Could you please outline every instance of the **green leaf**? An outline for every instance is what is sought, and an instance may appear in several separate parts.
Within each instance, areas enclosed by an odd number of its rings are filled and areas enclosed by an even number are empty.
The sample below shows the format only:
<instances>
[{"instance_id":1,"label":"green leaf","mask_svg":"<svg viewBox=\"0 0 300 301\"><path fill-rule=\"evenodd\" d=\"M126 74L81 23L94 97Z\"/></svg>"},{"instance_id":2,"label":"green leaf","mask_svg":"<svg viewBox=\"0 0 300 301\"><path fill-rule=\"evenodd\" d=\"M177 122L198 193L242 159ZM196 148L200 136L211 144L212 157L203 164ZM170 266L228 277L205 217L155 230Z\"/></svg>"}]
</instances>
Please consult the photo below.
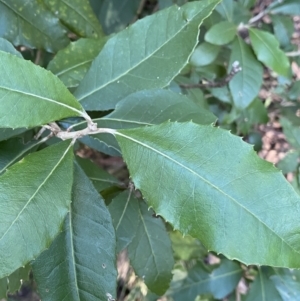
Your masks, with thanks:
<instances>
[{"instance_id":1,"label":"green leaf","mask_svg":"<svg viewBox=\"0 0 300 301\"><path fill-rule=\"evenodd\" d=\"M182 260L186 260L202 258L206 255L207 255L207 251L204 247L199 240L187 235L183 237L181 233L178 231L173 231L169 233L172 243L172 247L176 258Z\"/></svg>"},{"instance_id":2,"label":"green leaf","mask_svg":"<svg viewBox=\"0 0 300 301\"><path fill-rule=\"evenodd\" d=\"M63 0L65 1L57 0L42 0L45 4L63 23L65 25L75 33L80 36L85 37L98 38L104 35L101 27L92 9L88 0Z\"/></svg>"},{"instance_id":3,"label":"green leaf","mask_svg":"<svg viewBox=\"0 0 300 301\"><path fill-rule=\"evenodd\" d=\"M216 11L220 14L221 14L224 19L231 22L233 18L234 2L235 1L229 0L224 0L220 2L220 4L216 7Z\"/></svg>"},{"instance_id":4,"label":"green leaf","mask_svg":"<svg viewBox=\"0 0 300 301\"><path fill-rule=\"evenodd\" d=\"M8 285L7 290L9 292L14 293L20 289L22 284L24 281L29 280L29 274L31 269L29 264L28 263L25 267L21 267L15 271L10 275L7 277L8 281Z\"/></svg>"},{"instance_id":5,"label":"green leaf","mask_svg":"<svg viewBox=\"0 0 300 301\"><path fill-rule=\"evenodd\" d=\"M115 263L116 259L115 246L116 248L115 235L111 218L108 210L102 198L82 170L75 164L74 173L74 180L72 194L73 195L68 214L65 220L62 232L57 236L50 248L41 254L32 264L34 274L42 300L46 301L61 300L69 301L90 300L108 300L108 294L115 298L117 274Z\"/></svg>"},{"instance_id":6,"label":"green leaf","mask_svg":"<svg viewBox=\"0 0 300 301\"><path fill-rule=\"evenodd\" d=\"M213 270L212 273L208 273L206 269L203 268L203 264L199 263L192 268L189 272L187 277L182 281L181 285L171 291L171 295L175 301L190 300L194 300L198 294L211 293L214 297L218 299L222 299L228 295L229 293L233 291L242 276L243 271L237 263L224 259L219 267Z\"/></svg>"},{"instance_id":7,"label":"green leaf","mask_svg":"<svg viewBox=\"0 0 300 301\"><path fill-rule=\"evenodd\" d=\"M67 47L59 51L52 61L51 60L47 68L47 69L51 71L68 87L76 87L82 79L86 73L90 66L93 60L98 54L103 47L107 39L86 39L82 38L74 42L71 42Z\"/></svg>"},{"instance_id":8,"label":"green leaf","mask_svg":"<svg viewBox=\"0 0 300 301\"><path fill-rule=\"evenodd\" d=\"M118 0L103 1L95 0L90 0L91 4L94 9L94 11L102 25L103 28L106 34L111 34L119 31L123 29L127 26L132 23L138 18L137 13L138 15L138 10L140 6L141 0L124 0L121 2Z\"/></svg>"},{"instance_id":9,"label":"green leaf","mask_svg":"<svg viewBox=\"0 0 300 301\"><path fill-rule=\"evenodd\" d=\"M0 278L10 274L20 267L36 257L43 250L48 247L58 232L67 212L71 198L72 174L73 159L72 144L69 142L62 142L30 155L8 169L0 178L0 219L1 223L0 232Z\"/></svg>"},{"instance_id":10,"label":"green leaf","mask_svg":"<svg viewBox=\"0 0 300 301\"><path fill-rule=\"evenodd\" d=\"M106 110L114 108L119 101L133 92L145 89L161 88L167 86L171 81L180 71L188 61L190 55L196 45L199 25L211 12L219 0L204 0L200 2L188 3L181 7L174 6L142 19L138 21L131 26L109 39L100 53L93 62L91 67L75 92L77 98L86 110ZM160 35L152 35L156 32L160 32Z\"/></svg>"},{"instance_id":11,"label":"green leaf","mask_svg":"<svg viewBox=\"0 0 300 301\"><path fill-rule=\"evenodd\" d=\"M32 127L44 124L67 117L76 116L82 116L86 114L81 106L74 97L60 81L50 72L28 61L19 58L14 55L0 51L0 72L2 75L0 81L0 127L10 128Z\"/></svg>"},{"instance_id":12,"label":"green leaf","mask_svg":"<svg viewBox=\"0 0 300 301\"><path fill-rule=\"evenodd\" d=\"M232 50L230 58L229 66L231 66L234 61L238 61L243 69L237 73L229 83L229 87L232 95L235 107L239 109L246 109L249 105L258 94L263 81L263 69L261 63L257 61L250 48L239 36L234 41L232 45Z\"/></svg>"},{"instance_id":13,"label":"green leaf","mask_svg":"<svg viewBox=\"0 0 300 301\"><path fill-rule=\"evenodd\" d=\"M213 26L206 32L205 37L205 41L215 45L223 45L227 44L233 40L237 32L237 28L236 25L231 22L227 21L223 21L223 22L218 23Z\"/></svg>"},{"instance_id":14,"label":"green leaf","mask_svg":"<svg viewBox=\"0 0 300 301\"><path fill-rule=\"evenodd\" d=\"M131 176L136 188L140 190L150 206L167 221L184 234L188 234L199 239L207 249L222 253L229 258L238 260L247 264L269 265L296 268L300 267L300 250L298 242L299 230L299 218L300 198L286 180L280 171L271 164L259 158L250 145L242 141L240 137L233 136L228 131L208 125L198 125L191 123L167 123L156 126L117 131L116 135Z\"/></svg>"},{"instance_id":15,"label":"green leaf","mask_svg":"<svg viewBox=\"0 0 300 301\"><path fill-rule=\"evenodd\" d=\"M300 99L300 80L298 80L293 83L291 88L288 93L288 97L292 100L296 100Z\"/></svg>"},{"instance_id":16,"label":"green leaf","mask_svg":"<svg viewBox=\"0 0 300 301\"><path fill-rule=\"evenodd\" d=\"M0 129L0 141L6 140L10 138L18 135L21 134L27 130L28 129L23 128L13 129L7 128L3 128L5 129Z\"/></svg>"},{"instance_id":17,"label":"green leaf","mask_svg":"<svg viewBox=\"0 0 300 301\"><path fill-rule=\"evenodd\" d=\"M297 0L287 0L283 1L279 1L275 2L275 4L272 8L271 13L274 14L285 14L289 15L298 16L300 15L300 10L299 1Z\"/></svg>"},{"instance_id":18,"label":"green leaf","mask_svg":"<svg viewBox=\"0 0 300 301\"><path fill-rule=\"evenodd\" d=\"M242 4L244 6L249 9L250 8L254 6L256 1L257 0L238 0L238 2Z\"/></svg>"},{"instance_id":19,"label":"green leaf","mask_svg":"<svg viewBox=\"0 0 300 301\"><path fill-rule=\"evenodd\" d=\"M287 140L296 150L300 150L300 129L298 125L294 125L289 119L285 117L281 117L280 119L280 123L283 129L283 132Z\"/></svg>"},{"instance_id":20,"label":"green leaf","mask_svg":"<svg viewBox=\"0 0 300 301\"><path fill-rule=\"evenodd\" d=\"M254 51L259 61L260 61L277 73L284 76L288 76L290 70L290 66L289 61L287 57L283 51L279 47L279 43L275 37L271 34L267 32L253 28L249 28L250 38Z\"/></svg>"},{"instance_id":21,"label":"green leaf","mask_svg":"<svg viewBox=\"0 0 300 301\"><path fill-rule=\"evenodd\" d=\"M130 192L124 192L115 198L108 207L112 216L117 235L117 242L119 251L127 247L131 265L132 265L137 275L142 278L149 289L156 294L161 295L167 290L172 276L171 272L174 264L170 239L166 231L165 226L162 220L153 216L154 212L148 209L145 203L132 196Z\"/></svg>"},{"instance_id":22,"label":"green leaf","mask_svg":"<svg viewBox=\"0 0 300 301\"><path fill-rule=\"evenodd\" d=\"M20 52L16 50L14 46L7 40L2 38L0 38L0 51L2 51L10 53L15 55L21 58L22 58L22 56Z\"/></svg>"},{"instance_id":23,"label":"green leaf","mask_svg":"<svg viewBox=\"0 0 300 301\"><path fill-rule=\"evenodd\" d=\"M217 57L220 51L220 47L217 46L206 42L204 42L197 46L192 55L190 59L190 63L195 66L203 66L208 65L214 61Z\"/></svg>"},{"instance_id":24,"label":"green leaf","mask_svg":"<svg viewBox=\"0 0 300 301\"><path fill-rule=\"evenodd\" d=\"M97 190L97 191L101 191L105 189L106 188L113 186L122 186L122 183L117 179L104 170L97 166L89 160L80 158L81 157L76 157L77 162L79 163L81 167L92 182Z\"/></svg>"},{"instance_id":25,"label":"green leaf","mask_svg":"<svg viewBox=\"0 0 300 301\"><path fill-rule=\"evenodd\" d=\"M255 279L254 282L250 285L250 289L245 299L245 301L270 301L268 300L277 301L282 301L282 300L278 292L275 287L274 283L270 280L268 276L264 271L263 269L259 268L258 274Z\"/></svg>"},{"instance_id":26,"label":"green leaf","mask_svg":"<svg viewBox=\"0 0 300 301\"><path fill-rule=\"evenodd\" d=\"M290 172L294 172L297 170L298 164L299 153L292 150L290 150L285 156L283 159L278 162L277 167L278 169L282 170L282 174L286 174Z\"/></svg>"},{"instance_id":27,"label":"green leaf","mask_svg":"<svg viewBox=\"0 0 300 301\"><path fill-rule=\"evenodd\" d=\"M288 270L284 269L276 269L275 272L277 274L270 277L271 279L275 285L283 301L298 301L300 293L300 276L299 271Z\"/></svg>"},{"instance_id":28,"label":"green leaf","mask_svg":"<svg viewBox=\"0 0 300 301\"><path fill-rule=\"evenodd\" d=\"M290 16L284 16L272 15L271 18L274 30L275 35L279 42L281 46L285 47L291 45L291 38L294 31L294 23Z\"/></svg>"},{"instance_id":29,"label":"green leaf","mask_svg":"<svg viewBox=\"0 0 300 301\"><path fill-rule=\"evenodd\" d=\"M97 123L98 128L106 128L121 129L138 127L159 124L167 120L184 122L192 120L196 123L203 124L211 124L216 121L216 117L209 111L193 103L190 99L183 95L178 94L168 90L143 90L130 95L117 104L115 111L101 118L92 120ZM113 155L120 155L119 147L113 136L109 134L98 134L88 138L84 137L81 141L91 147L99 151ZM87 127L84 122L79 125L74 127L74 129L79 129Z\"/></svg>"},{"instance_id":30,"label":"green leaf","mask_svg":"<svg viewBox=\"0 0 300 301\"><path fill-rule=\"evenodd\" d=\"M0 298L5 300L7 296L7 277L3 277L5 278L1 278L0 281Z\"/></svg>"},{"instance_id":31,"label":"green leaf","mask_svg":"<svg viewBox=\"0 0 300 301\"><path fill-rule=\"evenodd\" d=\"M0 32L0 36L8 40L17 46L22 45L32 48L43 48L50 52L54 52L66 46L69 42L65 29L59 21L59 19L50 12L48 10L42 1L36 0L27 1L19 0L0 0L0 17L1 21Z\"/></svg>"},{"instance_id":32,"label":"green leaf","mask_svg":"<svg viewBox=\"0 0 300 301\"><path fill-rule=\"evenodd\" d=\"M39 145L40 144L44 142L42 140L29 142L25 144L24 144L22 139L20 138L14 138L16 139L11 139L7 141L1 142L0 143L0 175L5 172L5 170L16 162L20 160L26 155L31 152L36 150Z\"/></svg>"}]
</instances>

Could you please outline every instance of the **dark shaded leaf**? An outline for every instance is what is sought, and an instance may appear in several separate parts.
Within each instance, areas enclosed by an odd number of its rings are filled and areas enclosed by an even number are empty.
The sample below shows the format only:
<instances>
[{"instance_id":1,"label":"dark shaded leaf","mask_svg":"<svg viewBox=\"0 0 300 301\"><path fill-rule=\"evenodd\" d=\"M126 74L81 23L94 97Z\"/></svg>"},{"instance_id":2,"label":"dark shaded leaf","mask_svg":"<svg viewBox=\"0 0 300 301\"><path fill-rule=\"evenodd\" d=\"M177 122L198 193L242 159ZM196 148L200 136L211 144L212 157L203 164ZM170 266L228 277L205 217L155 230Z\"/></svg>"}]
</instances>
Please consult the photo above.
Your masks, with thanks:
<instances>
[{"instance_id":1,"label":"dark shaded leaf","mask_svg":"<svg viewBox=\"0 0 300 301\"><path fill-rule=\"evenodd\" d=\"M72 194L72 201L62 231L56 238L48 250L42 253L32 264L33 272L37 282L40 295L44 301L62 300L69 301L85 301L108 300L108 294L115 298L116 291L116 283L117 273L115 263L116 259L115 248L116 246L114 230L109 212L102 198L82 170L75 164L74 173L74 180Z\"/></svg>"}]
</instances>

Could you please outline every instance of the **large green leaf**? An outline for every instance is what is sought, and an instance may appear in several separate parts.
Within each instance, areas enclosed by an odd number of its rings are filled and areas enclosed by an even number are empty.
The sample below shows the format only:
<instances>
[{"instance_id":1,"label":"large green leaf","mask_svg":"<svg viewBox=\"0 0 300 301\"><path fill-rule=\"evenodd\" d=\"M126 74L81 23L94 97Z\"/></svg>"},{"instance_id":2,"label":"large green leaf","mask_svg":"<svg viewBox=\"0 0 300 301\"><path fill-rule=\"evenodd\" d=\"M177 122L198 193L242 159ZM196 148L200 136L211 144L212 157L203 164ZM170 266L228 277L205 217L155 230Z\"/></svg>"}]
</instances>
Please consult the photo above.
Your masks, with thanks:
<instances>
[{"instance_id":1,"label":"large green leaf","mask_svg":"<svg viewBox=\"0 0 300 301\"><path fill-rule=\"evenodd\" d=\"M97 38L103 35L102 29L96 17L93 12L88 0L42 0L46 5L65 25L78 35L84 37L90 37Z\"/></svg>"},{"instance_id":2,"label":"large green leaf","mask_svg":"<svg viewBox=\"0 0 300 301\"><path fill-rule=\"evenodd\" d=\"M26 155L31 152L37 149L37 147L44 141L38 140L34 141L26 143L27 144L23 143L23 142L21 138L14 138L16 139L11 139L7 141L0 142L0 175L5 172L5 171L8 167L21 159Z\"/></svg>"},{"instance_id":3,"label":"large green leaf","mask_svg":"<svg viewBox=\"0 0 300 301\"><path fill-rule=\"evenodd\" d=\"M157 294L161 295L168 289L172 276L171 272L174 264L170 239L166 231L165 226L162 220L153 216L154 212L148 209L145 203L137 199L129 192L124 192L115 198L108 207L112 216L117 235L118 252L127 247L131 265L132 265L137 275L141 277L145 282L149 289Z\"/></svg>"},{"instance_id":4,"label":"large green leaf","mask_svg":"<svg viewBox=\"0 0 300 301\"><path fill-rule=\"evenodd\" d=\"M237 32L237 26L231 22L227 21L223 21L223 22L218 23L213 26L206 32L205 37L205 41L215 45L223 45L227 44L233 40Z\"/></svg>"},{"instance_id":5,"label":"large green leaf","mask_svg":"<svg viewBox=\"0 0 300 301\"><path fill-rule=\"evenodd\" d=\"M274 2L274 4L271 10L271 13L274 14L284 14L298 16L300 15L300 10L299 1L297 0L285 0L283 1L278 1Z\"/></svg>"},{"instance_id":6,"label":"large green leaf","mask_svg":"<svg viewBox=\"0 0 300 301\"><path fill-rule=\"evenodd\" d=\"M68 87L76 87L85 75L93 60L98 54L104 45L107 39L86 39L82 38L74 42L72 42L65 48L59 51L52 61L51 60L47 68L47 69L51 71Z\"/></svg>"},{"instance_id":7,"label":"large green leaf","mask_svg":"<svg viewBox=\"0 0 300 301\"><path fill-rule=\"evenodd\" d=\"M244 109L248 107L248 106L258 94L263 81L263 69L261 64L255 57L249 46L239 37L236 37L232 45L232 50L229 65L231 66L234 61L238 61L243 69L237 73L229 83L229 87L232 95L235 106L239 109Z\"/></svg>"},{"instance_id":8,"label":"large green leaf","mask_svg":"<svg viewBox=\"0 0 300 301\"><path fill-rule=\"evenodd\" d=\"M159 88L166 87L185 65L197 42L199 24L209 15L219 0L204 0L200 2L188 3L181 7L174 6L142 19L138 21L126 29L112 37L106 44L101 52L93 62L91 67L75 92L77 98L87 110L106 110L114 108L119 101L133 92L145 89Z\"/></svg>"},{"instance_id":9,"label":"large green leaf","mask_svg":"<svg viewBox=\"0 0 300 301\"><path fill-rule=\"evenodd\" d=\"M42 1L36 0L27 1L19 0L0 0L0 17L1 21L0 32L0 36L7 39L15 45L22 45L34 48L43 48L50 52L54 52L66 46L69 42L65 29L59 21L59 19L48 10Z\"/></svg>"},{"instance_id":10,"label":"large green leaf","mask_svg":"<svg viewBox=\"0 0 300 301\"><path fill-rule=\"evenodd\" d=\"M180 285L177 284L175 289L171 289L170 295L173 297L174 301L190 300L194 300L197 295L207 293L211 293L214 297L218 299L222 299L232 292L238 283L241 278L243 271L237 263L224 259L219 267L215 269L210 273L205 269L203 268L203 264L199 263L192 268L189 272L187 277L184 279Z\"/></svg>"},{"instance_id":11,"label":"large green leaf","mask_svg":"<svg viewBox=\"0 0 300 301\"><path fill-rule=\"evenodd\" d=\"M250 285L250 289L245 299L245 301L271 301L269 300L276 301L282 301L281 297L276 289L274 284L267 274L267 273L264 272L264 269L259 268L258 274L255 279L253 283Z\"/></svg>"},{"instance_id":12,"label":"large green leaf","mask_svg":"<svg viewBox=\"0 0 300 301\"><path fill-rule=\"evenodd\" d=\"M196 123L203 124L211 124L216 121L216 117L209 111L197 105L185 96L166 90L147 90L139 91L130 95L117 104L116 109L111 113L104 117L92 120L96 122L99 128L106 128L121 129L138 127L159 124L168 120L182 122L192 120ZM119 147L112 135L106 134L97 134L90 137L84 137L81 141L91 147L99 151L113 155L120 155ZM86 127L86 123L81 123L74 129L81 129Z\"/></svg>"},{"instance_id":13,"label":"large green leaf","mask_svg":"<svg viewBox=\"0 0 300 301\"><path fill-rule=\"evenodd\" d=\"M4 276L8 275L34 258L46 248L48 247L58 232L67 213L71 199L73 155L72 149L72 145L69 141L59 143L49 147L41 151L29 155L19 162L8 169L0 178L0 225L0 278Z\"/></svg>"},{"instance_id":14,"label":"large green leaf","mask_svg":"<svg viewBox=\"0 0 300 301\"><path fill-rule=\"evenodd\" d=\"M97 191L101 191L111 186L121 186L122 184L119 180L98 166L87 159L83 159L79 157L76 157L77 162L79 163L81 167L92 182L97 190Z\"/></svg>"},{"instance_id":15,"label":"large green leaf","mask_svg":"<svg viewBox=\"0 0 300 301\"><path fill-rule=\"evenodd\" d=\"M2 38L0 38L0 50L6 52L13 54L21 58L22 58L22 56L20 52L16 50L14 46L7 40Z\"/></svg>"},{"instance_id":16,"label":"large green leaf","mask_svg":"<svg viewBox=\"0 0 300 301\"><path fill-rule=\"evenodd\" d=\"M156 126L117 131L116 136L129 169L130 175L135 184L136 188L140 189L150 206L167 221L184 234L188 233L201 241L207 249L222 253L227 257L237 259L247 264L253 264L277 266L296 268L300 267L300 251L299 240L300 230L299 221L300 199L292 187L285 179L281 172L271 164L259 158L250 145L242 141L240 137L233 136L228 131L208 125L199 125L191 123L167 123Z\"/></svg>"},{"instance_id":17,"label":"large green leaf","mask_svg":"<svg viewBox=\"0 0 300 301\"><path fill-rule=\"evenodd\" d=\"M283 51L279 47L279 43L277 39L271 34L267 32L253 28L249 28L250 38L254 51L258 59L268 67L279 74L284 76L288 76L290 68L289 60Z\"/></svg>"},{"instance_id":18,"label":"large green leaf","mask_svg":"<svg viewBox=\"0 0 300 301\"><path fill-rule=\"evenodd\" d=\"M33 127L64 118L74 116L81 116L85 114L83 108L57 77L50 72L28 61L21 59L14 55L0 51L0 72L2 75L0 81L0 127L10 128Z\"/></svg>"},{"instance_id":19,"label":"large green leaf","mask_svg":"<svg viewBox=\"0 0 300 301\"><path fill-rule=\"evenodd\" d=\"M71 301L108 300L108 294L115 298L116 284L117 273L115 264L116 260L116 254L115 249L116 245L115 234L110 215L108 210L103 200L79 166L75 164L74 173L74 180L72 194L73 195L69 210L70 211L65 220L62 232L56 238L50 248L41 254L32 264L34 274L42 300L48 301L59 300Z\"/></svg>"},{"instance_id":20,"label":"large green leaf","mask_svg":"<svg viewBox=\"0 0 300 301\"><path fill-rule=\"evenodd\" d=\"M122 0L121 2L118 0L103 1L95 0L90 0L92 6L96 15L101 23L104 30L106 34L111 34L120 31L133 22L134 22L137 17L138 10L140 6L141 0Z\"/></svg>"}]
</instances>

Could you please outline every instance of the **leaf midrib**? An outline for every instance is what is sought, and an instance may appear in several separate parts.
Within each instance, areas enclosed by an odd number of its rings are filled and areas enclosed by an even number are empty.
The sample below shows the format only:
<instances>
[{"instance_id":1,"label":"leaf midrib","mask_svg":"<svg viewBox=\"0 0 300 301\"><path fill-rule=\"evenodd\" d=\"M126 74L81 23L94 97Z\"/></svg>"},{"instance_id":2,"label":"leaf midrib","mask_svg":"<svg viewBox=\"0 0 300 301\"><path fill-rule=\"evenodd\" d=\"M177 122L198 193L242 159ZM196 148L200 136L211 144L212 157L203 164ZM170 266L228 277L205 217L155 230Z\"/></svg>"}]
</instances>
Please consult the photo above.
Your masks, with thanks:
<instances>
[{"instance_id":1,"label":"leaf midrib","mask_svg":"<svg viewBox=\"0 0 300 301\"><path fill-rule=\"evenodd\" d=\"M49 173L36 190L25 204L11 224L8 228L0 238L0 243L1 241L9 231L18 220L21 215L34 198L43 186L48 180L52 175L55 170L66 156L69 150L72 146L72 143L70 143L70 144L63 154L62 156L57 163L50 171Z\"/></svg>"},{"instance_id":2,"label":"leaf midrib","mask_svg":"<svg viewBox=\"0 0 300 301\"><path fill-rule=\"evenodd\" d=\"M149 145L135 139L120 132L117 132L114 134L119 135L140 145L153 151L169 160L178 165L184 169L190 172L212 187L231 200L255 218L268 229L283 242L288 246L295 252L299 254L300 252L295 249L289 244L281 237L275 232L258 217L253 213L246 208L246 207L239 203L233 197L229 195L224 191L219 188L196 172L190 168L187 167L165 154L158 150L157 150Z\"/></svg>"},{"instance_id":3,"label":"leaf midrib","mask_svg":"<svg viewBox=\"0 0 300 301\"><path fill-rule=\"evenodd\" d=\"M90 90L90 92L81 96L82 97L78 97L78 101L81 101L86 98L104 88L114 82L118 80L122 77L129 73L133 70L138 67L144 62L153 56L175 37L183 31L183 29L187 27L190 23L194 21L194 20L202 11L198 13L197 13L193 18L185 23L183 27L182 27L173 35L167 40L163 43L162 42L161 46L156 49L143 59L133 66L122 73L118 76L114 78L95 89ZM202 23L201 21L199 25Z\"/></svg>"},{"instance_id":4,"label":"leaf midrib","mask_svg":"<svg viewBox=\"0 0 300 301\"><path fill-rule=\"evenodd\" d=\"M68 105L67 104L56 101L56 100L45 97L27 92L18 90L12 88L1 86L0 85L0 90L5 90L11 92L17 93L23 95L29 96L35 98L53 103L60 106L64 107L79 114L80 116L84 113L83 112L78 110L75 108Z\"/></svg>"}]
</instances>

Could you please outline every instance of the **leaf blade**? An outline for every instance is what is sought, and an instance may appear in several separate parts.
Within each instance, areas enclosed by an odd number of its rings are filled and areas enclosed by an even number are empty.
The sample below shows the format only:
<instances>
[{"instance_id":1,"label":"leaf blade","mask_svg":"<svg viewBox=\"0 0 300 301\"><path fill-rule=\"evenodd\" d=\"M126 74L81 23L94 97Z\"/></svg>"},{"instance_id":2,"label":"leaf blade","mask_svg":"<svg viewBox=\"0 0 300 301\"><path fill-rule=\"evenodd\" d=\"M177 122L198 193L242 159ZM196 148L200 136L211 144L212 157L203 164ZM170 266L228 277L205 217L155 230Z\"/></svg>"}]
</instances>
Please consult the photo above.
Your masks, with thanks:
<instances>
[{"instance_id":1,"label":"leaf blade","mask_svg":"<svg viewBox=\"0 0 300 301\"><path fill-rule=\"evenodd\" d=\"M161 125L144 128L117 131L116 136L132 178L137 188L141 190L149 205L153 207L155 211L183 233L188 233L197 238L209 249L224 254L227 258L237 259L247 264L260 264L295 268L300 266L299 253L297 238L300 234L297 221L297 215L300 208L300 199L294 190L286 181L280 171L258 157L250 146L223 130L209 126L192 124L167 123ZM289 216L289 222L282 221L283 209L285 216ZM267 190L258 189L260 183L264 183ZM194 141L201 141L201 151L198 145ZM258 206L253 200L261 200ZM275 201L276 207L270 207ZM268 207L268 215L264 214ZM278 253L278 248L283 251Z\"/></svg>"},{"instance_id":2,"label":"leaf blade","mask_svg":"<svg viewBox=\"0 0 300 301\"><path fill-rule=\"evenodd\" d=\"M0 81L0 127L9 128L32 127L44 124L67 117L76 116L82 116L85 114L83 108L74 97L67 89L53 74L30 62L19 58L14 55L0 51L0 73L3 74ZM32 75L29 79L26 75L28 72Z\"/></svg>"},{"instance_id":3,"label":"leaf blade","mask_svg":"<svg viewBox=\"0 0 300 301\"><path fill-rule=\"evenodd\" d=\"M106 44L101 52L94 61L91 67L75 92L77 98L87 110L106 110L114 108L118 101L132 93L144 89L163 88L169 84L187 62L190 55L196 45L199 25L205 17L207 17L219 0L207 0L196 3L188 3L180 8L172 7L166 10L162 11L138 21L127 29L112 37ZM161 31L163 27L165 31L163 35L149 35L146 33ZM171 55L173 60L168 60ZM165 66L162 68L158 66Z\"/></svg>"},{"instance_id":4,"label":"leaf blade","mask_svg":"<svg viewBox=\"0 0 300 301\"><path fill-rule=\"evenodd\" d=\"M61 224L67 213L69 203L71 199L71 194L72 176L69 175L69 170L72 170L72 161L73 155L71 142L62 142L49 147L39 152L29 155L17 164L11 167L1 178L0 184L1 198L0 202L3 209L0 214L1 225L0 236L0 278L4 276L8 275L24 264L33 259L44 249L48 246L57 234ZM59 178L66 176L63 182ZM48 191L52 191L52 195L49 195ZM20 242L15 246L15 241ZM33 235L32 230L37 232ZM14 191L18 191L17 196ZM9 252L10 256L6 257Z\"/></svg>"}]
</instances>

